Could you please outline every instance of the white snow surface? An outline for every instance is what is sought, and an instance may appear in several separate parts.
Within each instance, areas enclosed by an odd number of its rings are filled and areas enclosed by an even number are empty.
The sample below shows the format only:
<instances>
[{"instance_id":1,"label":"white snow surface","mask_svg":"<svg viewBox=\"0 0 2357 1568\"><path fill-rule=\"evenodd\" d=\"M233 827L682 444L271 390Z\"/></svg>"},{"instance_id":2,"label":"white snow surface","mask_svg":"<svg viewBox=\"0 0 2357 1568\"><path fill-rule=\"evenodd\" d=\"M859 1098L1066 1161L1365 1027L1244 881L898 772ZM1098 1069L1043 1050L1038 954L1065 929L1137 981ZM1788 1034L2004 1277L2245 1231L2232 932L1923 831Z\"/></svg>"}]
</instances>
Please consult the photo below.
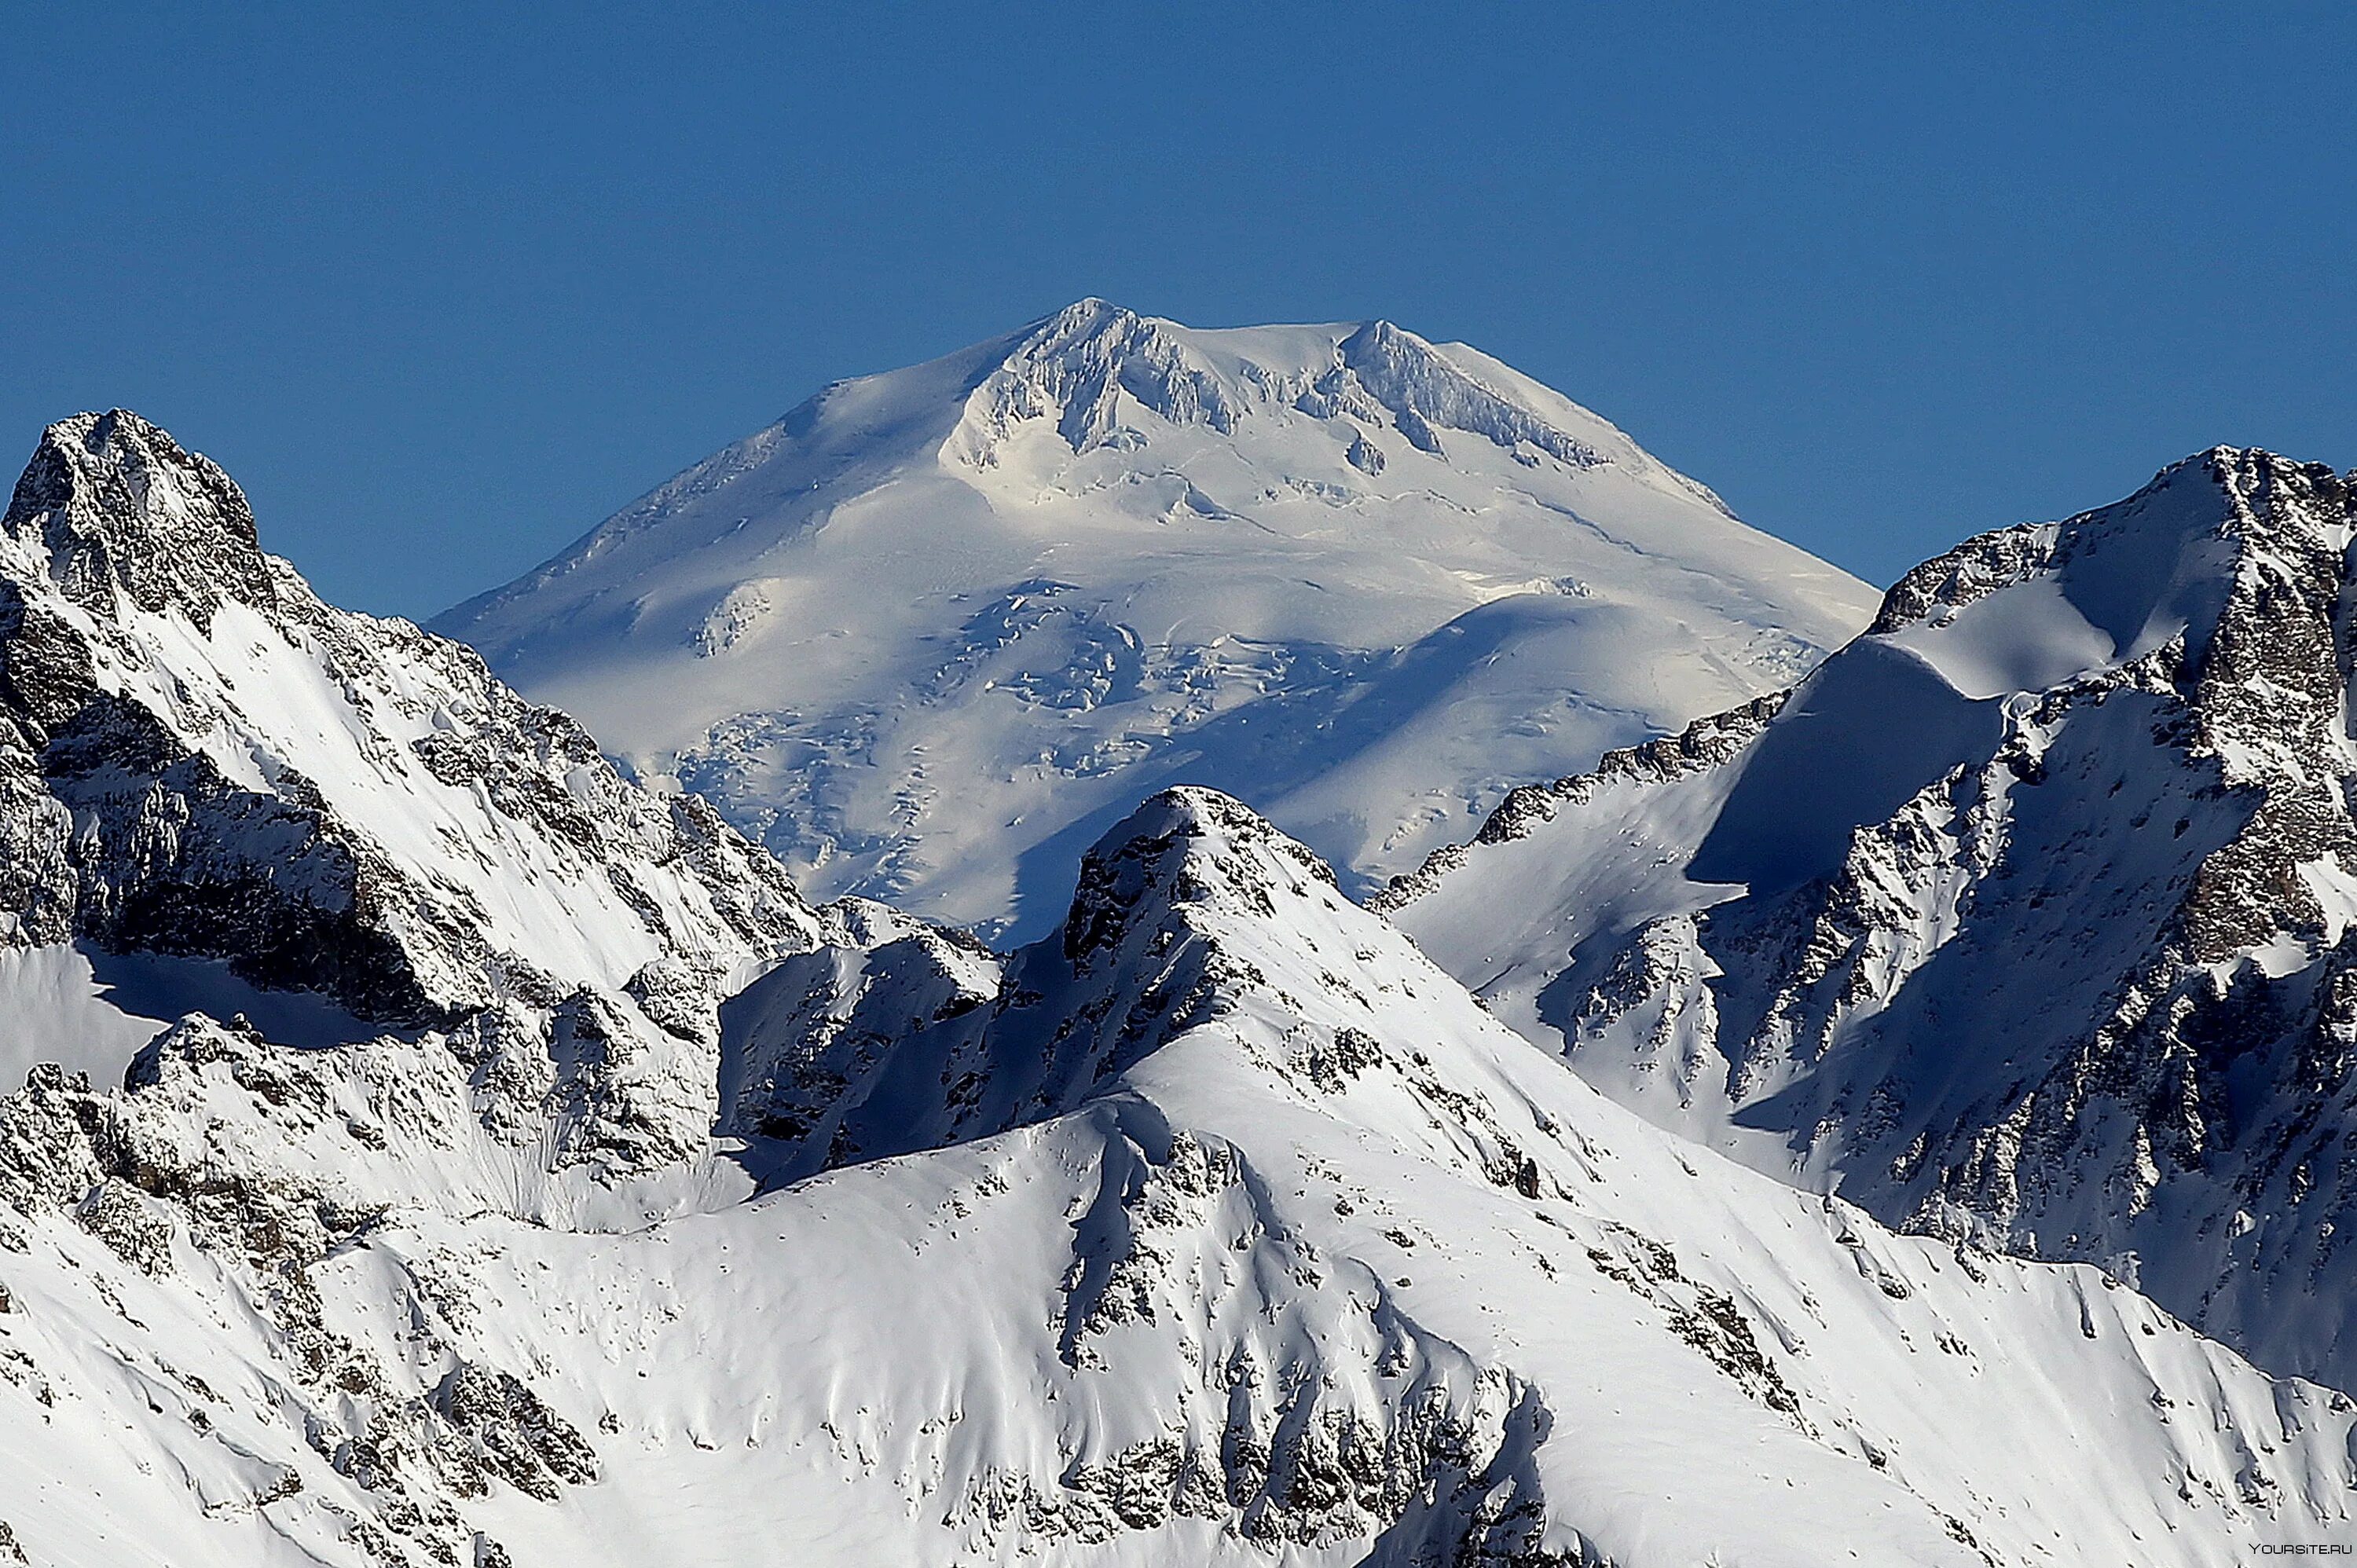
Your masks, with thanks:
<instances>
[{"instance_id":1,"label":"white snow surface","mask_svg":"<svg viewBox=\"0 0 2357 1568\"><path fill-rule=\"evenodd\" d=\"M324 998L302 993L260 990L236 977L219 961L177 958L150 953L110 954L82 946L58 944L0 948L0 1090L15 1090L33 1067L47 1061L105 1082L117 1081L135 1052L187 1011L203 1011L216 1016L247 1015L280 1042L306 1046L332 1045L366 1035L369 1026Z\"/></svg>"},{"instance_id":2,"label":"white snow surface","mask_svg":"<svg viewBox=\"0 0 2357 1568\"><path fill-rule=\"evenodd\" d=\"M1034 936L1058 918L1081 849L1146 793L1170 782L1204 782L1241 796L1332 859L1354 888L1378 882L1474 826L1511 786L1585 768L1601 753L1789 682L1865 624L1875 595L1846 574L1738 522L1708 490L1663 467L1603 419L1468 346L1431 344L1384 321L1201 331L1087 299L1016 333L910 369L845 381L654 490L532 574L437 619L528 694L574 712L641 777L693 788L784 858L813 897L858 893L984 931Z\"/></svg>"},{"instance_id":3,"label":"white snow surface","mask_svg":"<svg viewBox=\"0 0 2357 1568\"><path fill-rule=\"evenodd\" d=\"M2336 1389L2263 1372L2096 1268L1995 1256L1974 1235L1908 1236L1662 1131L1515 1034L1302 846L1232 798L1198 788L1157 793L1088 851L1060 929L1010 953L875 902L805 906L771 862L688 797L659 802L618 778L569 719L523 704L463 651L405 625L336 612L261 553L235 486L155 428L120 413L53 427L0 527L0 1555L56 1568L534 1568L715 1563L1578 1568L2213 1564L2351 1531L2356 1408ZM1958 670L2050 669L2086 639L1984 614L1994 650L1963 661L1884 639L1824 668L1782 725L1872 714ZM1581 441L1371 332L1352 375L1432 443L1487 428L1584 473ZM1955 689L1896 761L1848 770L1822 800L1855 811L1975 738L1988 699ZM2072 597L2116 645L2182 642L2207 580L2190 568L2145 604ZM1129 359L1164 406L1232 421L1230 362L1196 371L1148 338ZM1729 810L1740 789L1598 828L1632 865ZM1830 835L1773 832L1750 878L1806 877ZM2347 875L2310 856L2306 885L2348 921ZM1085 446L1108 399L1066 396L1059 418ZM2133 736L2142 713L2123 698L2086 749ZM1922 940L1950 929L1952 906L1924 897ZM2289 973L2303 953L2276 931L2265 961ZM314 965L288 925L347 960ZM1719 737L1738 751L1770 701ZM364 1023L326 994L397 1012Z\"/></svg>"},{"instance_id":4,"label":"white snow surface","mask_svg":"<svg viewBox=\"0 0 2357 1568\"><path fill-rule=\"evenodd\" d=\"M1843 1203L1794 1191L1649 1127L1508 1031L1387 924L1344 900L1315 858L1223 797L1183 790L1153 800L1095 850L1065 931L1011 960L1007 996L904 1038L847 1097L899 1096L900 1114L868 1126L906 1147L622 1233L521 1222L463 1191L475 1130L462 1079L398 1040L294 1053L204 1024L178 1030L124 1091L86 1112L152 1174L153 1196L113 1182L70 1212L32 1208L8 1222L0 1348L0 1515L31 1561L63 1568L426 1563L696 1564L787 1551L798 1563L1388 1564L2206 1564L2350 1526L2352 1407L2329 1390L2266 1377L2090 1268L2032 1264L1890 1234ZM223 1245L200 1198L245 1217L368 1216L290 1273L281 1230ZM0 1124L21 1159L48 1090L6 1102ZM978 1099L931 1069L944 1058L986 1070Z\"/></svg>"}]
</instances>

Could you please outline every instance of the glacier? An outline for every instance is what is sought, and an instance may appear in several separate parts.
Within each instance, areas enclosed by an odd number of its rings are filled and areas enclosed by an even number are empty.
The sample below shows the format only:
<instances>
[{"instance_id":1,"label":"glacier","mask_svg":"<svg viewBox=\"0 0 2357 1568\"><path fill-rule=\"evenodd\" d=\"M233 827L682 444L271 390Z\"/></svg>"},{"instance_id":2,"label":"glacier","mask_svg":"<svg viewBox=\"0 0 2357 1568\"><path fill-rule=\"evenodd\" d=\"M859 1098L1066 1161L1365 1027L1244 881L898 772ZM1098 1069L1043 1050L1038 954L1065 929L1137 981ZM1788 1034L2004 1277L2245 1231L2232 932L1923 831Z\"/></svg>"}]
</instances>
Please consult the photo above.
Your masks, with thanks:
<instances>
[{"instance_id":1,"label":"glacier","mask_svg":"<svg viewBox=\"0 0 2357 1568\"><path fill-rule=\"evenodd\" d=\"M1090 298L1013 333L915 368L845 381L649 493L538 569L436 619L525 693L576 714L642 782L699 792L780 857L813 897L866 896L995 938L1036 937L1060 916L1079 854L1144 795L1172 783L1201 783L1243 798L1333 861L1354 890L1369 889L1475 826L1512 787L1589 766L1600 754L1789 683L1866 624L1876 596L1848 575L1738 522L1710 491L1660 464L1604 420L1480 352L1377 322L1200 331Z\"/></svg>"}]
</instances>

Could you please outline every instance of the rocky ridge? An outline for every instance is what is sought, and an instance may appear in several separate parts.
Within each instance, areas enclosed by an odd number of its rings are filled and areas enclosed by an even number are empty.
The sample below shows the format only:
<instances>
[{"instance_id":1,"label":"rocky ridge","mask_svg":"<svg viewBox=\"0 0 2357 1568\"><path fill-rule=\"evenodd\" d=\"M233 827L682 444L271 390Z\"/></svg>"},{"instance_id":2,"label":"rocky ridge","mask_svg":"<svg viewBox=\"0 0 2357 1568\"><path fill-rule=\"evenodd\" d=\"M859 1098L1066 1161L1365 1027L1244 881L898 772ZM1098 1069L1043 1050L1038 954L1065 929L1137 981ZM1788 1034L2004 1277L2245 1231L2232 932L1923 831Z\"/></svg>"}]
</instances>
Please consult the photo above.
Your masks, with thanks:
<instances>
[{"instance_id":1,"label":"rocky ridge","mask_svg":"<svg viewBox=\"0 0 2357 1568\"><path fill-rule=\"evenodd\" d=\"M2344 1296L2351 1178L2346 953L2357 854L2347 800L2357 757L2349 729L2352 485L2330 468L2223 447L2178 464L2129 500L2061 522L1996 531L1914 570L1891 590L1869 633L1797 690L1770 723L1731 715L1739 747L1643 775L1622 766L1529 800L1394 899L1394 915L1518 1023L1630 1103L1768 1167L1830 1184L1892 1222L2026 1252L2097 1262L2271 1365L2344 1380L2352 1371ZM1534 921L1500 920L1500 888L1544 887Z\"/></svg>"},{"instance_id":2,"label":"rocky ridge","mask_svg":"<svg viewBox=\"0 0 2357 1568\"><path fill-rule=\"evenodd\" d=\"M1511 1033L1388 924L1346 900L1330 866L1234 800L1200 789L1161 792L1095 842L1059 929L1014 954L859 901L809 909L756 849L681 801L641 795L447 644L319 606L283 565L239 575L235 490L152 428L122 416L59 427L57 463L93 470L11 523L10 583L31 611L5 651L11 691L70 698L22 710L18 798L75 824L63 865L24 853L17 960L61 950L111 964L146 928L106 923L132 895L210 917L155 926L154 974L234 979L259 1004L311 987L323 1036L297 1044L247 1018L189 1010L102 1081L37 1065L0 1111L0 1520L27 1558L67 1567L701 1563L789 1539L823 1562L1343 1564L1662 1568L1738 1554L1757 1563L2209 1563L2229 1543L2303 1540L2351 1518L2352 1406L2330 1389L2266 1376L2094 1270L2019 1262L1961 1240L1896 1237L1846 1203L1796 1192L1648 1128ZM218 599L134 591L142 544L225 552ZM282 926L367 935L335 965L287 966L259 937ZM1627 779L1711 776L1700 731L1627 765Z\"/></svg>"},{"instance_id":3,"label":"rocky ridge","mask_svg":"<svg viewBox=\"0 0 2357 1568\"><path fill-rule=\"evenodd\" d=\"M253 990L314 992L358 1021L466 1039L480 1056L485 1084L576 1102L577 1144L667 1162L703 1144L717 1001L757 967L814 942L823 926L778 868L693 798L657 799L621 779L572 720L518 699L468 650L408 626L332 609L257 544L250 508L227 475L135 416L119 412L69 420L48 430L0 522L0 921L18 948L151 954L221 968Z\"/></svg>"}]
</instances>

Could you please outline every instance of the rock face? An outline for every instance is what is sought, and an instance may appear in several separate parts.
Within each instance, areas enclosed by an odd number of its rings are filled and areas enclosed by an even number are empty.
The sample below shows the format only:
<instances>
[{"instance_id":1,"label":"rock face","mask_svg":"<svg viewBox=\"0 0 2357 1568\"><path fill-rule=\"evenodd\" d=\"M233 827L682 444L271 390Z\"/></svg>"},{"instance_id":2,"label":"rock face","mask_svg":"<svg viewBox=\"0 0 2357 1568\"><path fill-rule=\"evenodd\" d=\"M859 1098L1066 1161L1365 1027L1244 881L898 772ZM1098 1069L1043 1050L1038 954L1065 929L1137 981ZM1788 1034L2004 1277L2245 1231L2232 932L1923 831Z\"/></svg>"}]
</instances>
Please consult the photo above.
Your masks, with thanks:
<instances>
[{"instance_id":1,"label":"rock face","mask_svg":"<svg viewBox=\"0 0 2357 1568\"><path fill-rule=\"evenodd\" d=\"M440 1032L479 1052L485 1079L567 1102L580 1142L640 1163L682 1158L707 1135L716 1004L742 978L781 953L809 948L823 928L778 868L693 798L658 799L620 779L573 721L518 699L459 644L322 605L289 567L260 552L246 499L224 473L135 416L119 412L53 425L0 519L0 938L20 949L156 955L227 972L256 992L312 992L354 1020Z\"/></svg>"},{"instance_id":2,"label":"rock face","mask_svg":"<svg viewBox=\"0 0 2357 1568\"><path fill-rule=\"evenodd\" d=\"M2223 447L2178 464L2130 499L2065 521L1987 533L1907 575L1860 642L1831 660L1764 723L1758 708L1701 729L1740 744L1691 746L1677 758L1615 758L1602 772L1526 796L1392 900L1395 918L1508 1015L1629 1103L1765 1165L1830 1184L1894 1223L2104 1265L2273 1366L2347 1381L2357 1370L2349 1301L2352 1176L2351 916L2357 911L2357 839L2348 804L2357 757L2349 725L2351 545L2357 521L2350 482L2328 468Z\"/></svg>"},{"instance_id":3,"label":"rock face","mask_svg":"<svg viewBox=\"0 0 2357 1568\"><path fill-rule=\"evenodd\" d=\"M864 1079L904 1038L996 1000L1002 986L1002 960L961 930L930 926L866 900L845 900L828 910L844 923L844 937L780 963L722 1007L721 1126L727 1133L798 1147L834 1115L848 1087ZM853 1151L846 1145L834 1150L838 1160Z\"/></svg>"},{"instance_id":4,"label":"rock face","mask_svg":"<svg viewBox=\"0 0 2357 1568\"><path fill-rule=\"evenodd\" d=\"M1016 333L920 367L845 382L664 485L526 577L438 619L525 691L576 711L638 772L702 791L820 893L871 895L925 917L1028 940L1060 917L1079 854L1142 797L1171 782L1211 784L1245 799L1336 863L1349 886L1370 886L1473 825L1506 790L1787 683L1866 622L1873 599L1864 584L1738 523L1706 489L1667 469L1602 419L1465 346L1431 344L1387 322L1200 331L1087 299Z\"/></svg>"}]
</instances>

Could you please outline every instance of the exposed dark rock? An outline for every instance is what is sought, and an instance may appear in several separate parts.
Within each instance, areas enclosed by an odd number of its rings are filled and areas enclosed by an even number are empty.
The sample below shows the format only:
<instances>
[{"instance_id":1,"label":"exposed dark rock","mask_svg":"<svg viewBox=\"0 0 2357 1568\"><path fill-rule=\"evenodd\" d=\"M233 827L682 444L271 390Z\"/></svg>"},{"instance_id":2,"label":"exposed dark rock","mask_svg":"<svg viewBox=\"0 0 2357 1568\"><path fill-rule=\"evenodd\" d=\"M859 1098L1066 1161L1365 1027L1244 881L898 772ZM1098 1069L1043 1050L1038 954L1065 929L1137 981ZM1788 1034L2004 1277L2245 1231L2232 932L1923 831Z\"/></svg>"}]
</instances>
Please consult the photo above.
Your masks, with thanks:
<instances>
[{"instance_id":1,"label":"exposed dark rock","mask_svg":"<svg viewBox=\"0 0 2357 1568\"><path fill-rule=\"evenodd\" d=\"M1572 1050L1661 1116L1714 1103L1892 1221L2119 1270L2172 1307L2281 1369L2346 1378L2357 1361L2357 1326L2344 1307L2357 1202L2357 1085L2350 1081L2352 892L2357 889L2357 747L2349 727L2357 492L2330 467L2222 447L2175 466L2130 499L2060 522L1997 530L1914 569L1891 589L1867 639L1824 667L1913 648L1938 658L1943 633L2012 592L2016 617L2096 661L2050 685L2007 696L1997 742L1944 768L1892 812L1857 822L1832 872L1733 897L1708 894L1566 954L1544 1004ZM1415 926L1415 900L1471 868L1475 851L1529 837L1616 779L1646 789L1765 757L1781 699L1769 699L1608 761L1592 775L1512 796L1469 849L1447 850L1377 903ZM1828 737L1791 778L1837 780L1884 744L1869 725ZM1921 715L1894 711L1888 725L1897 745ZM1785 800L1786 820L1807 823L1810 802Z\"/></svg>"}]
</instances>

